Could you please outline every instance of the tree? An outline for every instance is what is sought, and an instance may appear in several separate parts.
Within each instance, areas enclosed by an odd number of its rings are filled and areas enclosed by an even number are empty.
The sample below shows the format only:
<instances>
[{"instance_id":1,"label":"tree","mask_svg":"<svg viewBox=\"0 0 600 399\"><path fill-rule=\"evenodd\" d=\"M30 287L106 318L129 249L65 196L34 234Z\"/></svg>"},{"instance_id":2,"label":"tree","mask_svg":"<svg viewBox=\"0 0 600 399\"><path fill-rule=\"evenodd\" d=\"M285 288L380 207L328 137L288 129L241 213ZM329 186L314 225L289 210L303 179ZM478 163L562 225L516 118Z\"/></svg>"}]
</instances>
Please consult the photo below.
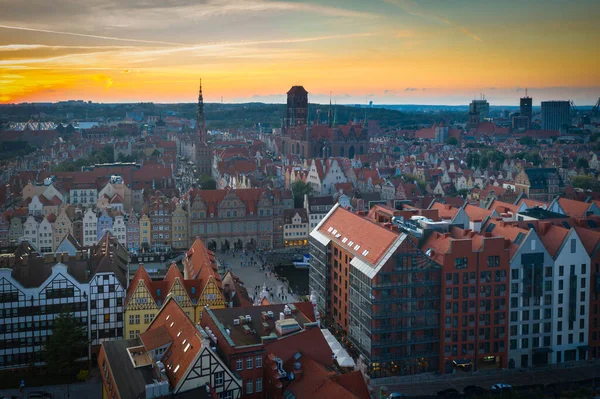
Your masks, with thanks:
<instances>
[{"instance_id":1,"label":"tree","mask_svg":"<svg viewBox=\"0 0 600 399\"><path fill-rule=\"evenodd\" d=\"M202 175L199 180L200 188L203 190L215 190L216 188L216 181L210 176L206 175Z\"/></svg>"},{"instance_id":2,"label":"tree","mask_svg":"<svg viewBox=\"0 0 600 399\"><path fill-rule=\"evenodd\" d=\"M519 141L521 145L531 146L535 144L535 141L532 137L528 136L524 136L526 137L522 137Z\"/></svg>"},{"instance_id":3,"label":"tree","mask_svg":"<svg viewBox=\"0 0 600 399\"><path fill-rule=\"evenodd\" d=\"M454 146L458 145L458 140L454 137L448 137L446 141L446 144Z\"/></svg>"},{"instance_id":4,"label":"tree","mask_svg":"<svg viewBox=\"0 0 600 399\"><path fill-rule=\"evenodd\" d=\"M473 153L469 152L468 152L466 156L466 161L468 168L471 168L473 165Z\"/></svg>"},{"instance_id":5,"label":"tree","mask_svg":"<svg viewBox=\"0 0 600 399\"><path fill-rule=\"evenodd\" d=\"M489 157L488 159L487 155L483 155L480 160L480 167L481 169L485 169L488 167L489 161Z\"/></svg>"},{"instance_id":6,"label":"tree","mask_svg":"<svg viewBox=\"0 0 600 399\"><path fill-rule=\"evenodd\" d=\"M53 329L53 334L49 337L46 345L43 350L44 359L47 364L49 372L57 376L70 376L74 375L78 368L77 360L83 357L87 356L89 343L85 327L75 318L73 313L67 311L62 313L54 320Z\"/></svg>"},{"instance_id":7,"label":"tree","mask_svg":"<svg viewBox=\"0 0 600 399\"><path fill-rule=\"evenodd\" d=\"M576 162L577 169L588 169L589 167L589 163L587 159L580 157L579 157Z\"/></svg>"},{"instance_id":8,"label":"tree","mask_svg":"<svg viewBox=\"0 0 600 399\"><path fill-rule=\"evenodd\" d=\"M466 198L469 192L469 190L464 188L457 191L457 194L463 198Z\"/></svg>"},{"instance_id":9,"label":"tree","mask_svg":"<svg viewBox=\"0 0 600 399\"><path fill-rule=\"evenodd\" d=\"M311 196L313 190L311 185L300 180L292 183L292 191L294 199L294 204L295 208L303 208L304 196L305 195Z\"/></svg>"},{"instance_id":10,"label":"tree","mask_svg":"<svg viewBox=\"0 0 600 399\"><path fill-rule=\"evenodd\" d=\"M600 191L600 182L594 178L589 176L576 176L571 179L572 187L580 188L585 190Z\"/></svg>"}]
</instances>

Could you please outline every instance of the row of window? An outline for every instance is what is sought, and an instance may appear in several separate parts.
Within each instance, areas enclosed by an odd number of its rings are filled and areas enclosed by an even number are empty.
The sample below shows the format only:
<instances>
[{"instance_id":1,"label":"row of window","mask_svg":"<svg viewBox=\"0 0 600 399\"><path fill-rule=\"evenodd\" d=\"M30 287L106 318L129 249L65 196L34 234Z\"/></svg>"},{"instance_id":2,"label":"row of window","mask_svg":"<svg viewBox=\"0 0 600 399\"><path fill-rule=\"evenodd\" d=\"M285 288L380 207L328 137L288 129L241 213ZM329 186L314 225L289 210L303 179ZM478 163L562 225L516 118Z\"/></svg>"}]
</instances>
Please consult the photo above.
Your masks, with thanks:
<instances>
[{"instance_id":1,"label":"row of window","mask_svg":"<svg viewBox=\"0 0 600 399\"><path fill-rule=\"evenodd\" d=\"M255 358L251 357L246 358L246 370L249 370L255 368L262 368L262 357L260 356L256 356ZM236 361L236 371L242 371L244 368L244 359L239 357ZM254 365L254 361L255 359L255 363Z\"/></svg>"}]
</instances>

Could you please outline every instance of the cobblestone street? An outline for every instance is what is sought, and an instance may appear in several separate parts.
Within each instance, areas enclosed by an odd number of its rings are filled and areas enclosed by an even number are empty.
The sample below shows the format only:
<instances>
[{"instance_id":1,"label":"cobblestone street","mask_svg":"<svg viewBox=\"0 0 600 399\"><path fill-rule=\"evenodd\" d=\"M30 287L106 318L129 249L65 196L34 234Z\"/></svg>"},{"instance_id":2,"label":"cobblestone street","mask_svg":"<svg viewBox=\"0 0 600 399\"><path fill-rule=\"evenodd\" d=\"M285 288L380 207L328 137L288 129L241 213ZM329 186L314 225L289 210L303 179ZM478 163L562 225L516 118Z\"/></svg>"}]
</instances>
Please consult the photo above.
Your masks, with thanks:
<instances>
[{"instance_id":1,"label":"cobblestone street","mask_svg":"<svg viewBox=\"0 0 600 399\"><path fill-rule=\"evenodd\" d=\"M287 284L276 278L274 272L270 271L269 267L262 269L263 263L260 255L253 251L248 251L244 256L240 250L234 252L230 251L224 254L217 250L216 257L223 266L225 270L229 269L242 280L251 298L255 298L260 295L264 285L269 291L268 301L272 303L289 303L301 300L295 293L291 293Z\"/></svg>"}]
</instances>

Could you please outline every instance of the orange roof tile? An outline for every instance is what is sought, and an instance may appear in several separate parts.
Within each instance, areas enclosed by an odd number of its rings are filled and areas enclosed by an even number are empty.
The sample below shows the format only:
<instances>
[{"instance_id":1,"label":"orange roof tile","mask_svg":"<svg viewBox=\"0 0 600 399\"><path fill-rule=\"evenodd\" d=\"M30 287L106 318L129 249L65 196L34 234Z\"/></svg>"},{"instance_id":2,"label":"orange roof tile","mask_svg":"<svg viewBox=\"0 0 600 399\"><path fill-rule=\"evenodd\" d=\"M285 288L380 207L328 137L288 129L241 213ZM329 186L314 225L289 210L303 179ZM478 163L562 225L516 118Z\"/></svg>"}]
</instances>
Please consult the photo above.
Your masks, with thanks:
<instances>
[{"instance_id":1,"label":"orange roof tile","mask_svg":"<svg viewBox=\"0 0 600 399\"><path fill-rule=\"evenodd\" d=\"M562 197L558 199L558 203L568 216L577 217L583 217L587 216L586 211L590 208L590 204L580 201L573 200Z\"/></svg>"},{"instance_id":2,"label":"orange roof tile","mask_svg":"<svg viewBox=\"0 0 600 399\"><path fill-rule=\"evenodd\" d=\"M338 206L329 217L325 219L319 230L320 233L341 245L346 245L347 250L354 253L375 266L386 252L398 238L398 233L389 230L373 222L366 218L361 217ZM369 253L362 255L366 249ZM352 242L351 246L347 245Z\"/></svg>"}]
</instances>

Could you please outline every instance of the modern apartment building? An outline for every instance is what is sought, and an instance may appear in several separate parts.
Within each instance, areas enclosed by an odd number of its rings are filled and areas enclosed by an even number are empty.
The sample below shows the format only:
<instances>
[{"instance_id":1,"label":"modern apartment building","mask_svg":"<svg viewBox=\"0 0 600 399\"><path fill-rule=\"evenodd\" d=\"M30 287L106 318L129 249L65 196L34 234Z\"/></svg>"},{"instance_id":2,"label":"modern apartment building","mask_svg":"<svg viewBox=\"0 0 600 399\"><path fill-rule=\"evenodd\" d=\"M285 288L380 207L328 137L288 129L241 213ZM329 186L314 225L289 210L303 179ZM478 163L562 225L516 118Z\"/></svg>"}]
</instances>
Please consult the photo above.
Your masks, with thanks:
<instances>
[{"instance_id":1,"label":"modern apartment building","mask_svg":"<svg viewBox=\"0 0 600 399\"><path fill-rule=\"evenodd\" d=\"M318 309L329 323L347 336L365 360L367 372L371 378L393 375L403 375L438 370L440 351L440 307L441 267L424 255L410 236L391 224L382 225L340 207L336 204L328 214L310 234L311 259L309 285L317 304Z\"/></svg>"},{"instance_id":2,"label":"modern apartment building","mask_svg":"<svg viewBox=\"0 0 600 399\"><path fill-rule=\"evenodd\" d=\"M541 101L542 130L560 130L565 125L570 125L570 101Z\"/></svg>"},{"instance_id":3,"label":"modern apartment building","mask_svg":"<svg viewBox=\"0 0 600 399\"><path fill-rule=\"evenodd\" d=\"M433 232L421 243L421 249L425 254L442 267L442 302L441 315L440 370L445 373L452 372L454 362L461 364L472 363L477 370L488 367L508 367L508 317L509 251L505 247L503 238L485 236L469 230L452 227L448 233Z\"/></svg>"}]
</instances>

